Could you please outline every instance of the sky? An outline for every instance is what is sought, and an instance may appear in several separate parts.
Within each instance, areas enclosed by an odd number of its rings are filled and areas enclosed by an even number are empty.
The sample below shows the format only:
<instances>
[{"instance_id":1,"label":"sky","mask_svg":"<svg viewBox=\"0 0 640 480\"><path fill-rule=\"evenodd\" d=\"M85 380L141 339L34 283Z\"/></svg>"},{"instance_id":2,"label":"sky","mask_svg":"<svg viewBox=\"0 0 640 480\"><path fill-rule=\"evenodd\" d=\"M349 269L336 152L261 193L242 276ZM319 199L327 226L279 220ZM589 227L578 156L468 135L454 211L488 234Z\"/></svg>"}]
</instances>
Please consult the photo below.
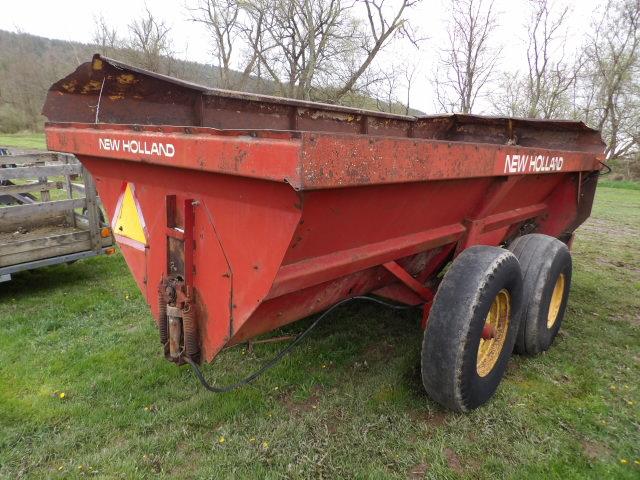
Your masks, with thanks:
<instances>
[{"instance_id":1,"label":"sky","mask_svg":"<svg viewBox=\"0 0 640 480\"><path fill-rule=\"evenodd\" d=\"M101 15L113 26L124 34L132 19L143 14L145 7L145 0L111 0L92 2L72 0L0 0L0 29L27 33L52 38L90 43L95 29L94 18ZM422 37L426 37L418 50L404 43L396 42L390 45L378 61L382 66L391 64L399 58L420 64L415 83L410 96L411 106L426 112L434 112L434 98L431 80L439 49L446 46L446 29L449 0L424 0L419 6L411 11L409 18ZM146 5L156 15L171 25L174 45L178 57L203 63L212 63L211 45L203 27L188 20L187 0L146 0ZM517 71L526 67L527 10L527 0L494 0L495 9L499 12L498 25L493 36L495 46L502 49L502 59L498 67L499 71ZM579 48L580 39L603 4L605 0L550 0L557 9L567 4L571 10L567 23L566 46L568 50ZM400 94L399 98L405 98L406 94ZM393 3L400 0L387 0Z\"/></svg>"}]
</instances>

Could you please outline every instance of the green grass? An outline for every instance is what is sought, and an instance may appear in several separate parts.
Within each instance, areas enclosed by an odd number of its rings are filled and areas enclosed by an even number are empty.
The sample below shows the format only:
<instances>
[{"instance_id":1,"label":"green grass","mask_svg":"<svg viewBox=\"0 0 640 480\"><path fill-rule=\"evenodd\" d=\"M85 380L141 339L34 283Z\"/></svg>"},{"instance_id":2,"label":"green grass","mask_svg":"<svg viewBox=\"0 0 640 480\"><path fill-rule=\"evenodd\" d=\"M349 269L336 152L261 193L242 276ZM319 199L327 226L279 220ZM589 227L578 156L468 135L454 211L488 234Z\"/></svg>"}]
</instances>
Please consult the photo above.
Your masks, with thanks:
<instances>
[{"instance_id":1,"label":"green grass","mask_svg":"<svg viewBox=\"0 0 640 480\"><path fill-rule=\"evenodd\" d=\"M605 177L598 182L601 186L609 188L627 189L634 190L640 190L640 182L632 180L609 180Z\"/></svg>"},{"instance_id":2,"label":"green grass","mask_svg":"<svg viewBox=\"0 0 640 480\"><path fill-rule=\"evenodd\" d=\"M26 133L8 134L0 133L0 147L13 147L29 149L46 149L45 133Z\"/></svg>"},{"instance_id":3,"label":"green grass","mask_svg":"<svg viewBox=\"0 0 640 480\"><path fill-rule=\"evenodd\" d=\"M468 415L446 413L423 395L419 373L420 332L417 313L390 311L370 305L348 305L321 325L290 357L249 387L224 395L209 395L198 384L188 368L178 368L163 359L151 316L119 254L16 275L13 281L0 287L0 478L300 478L595 478L637 479L640 474L640 395L640 191L600 188L592 219L580 229L574 245L574 281L567 317L552 350L535 358L513 357L506 377L492 402ZM283 345L257 345L252 354L241 347L224 351L213 365L204 367L207 377L226 384L254 370ZM304 320L283 330L289 333L301 331L311 320Z\"/></svg>"}]
</instances>

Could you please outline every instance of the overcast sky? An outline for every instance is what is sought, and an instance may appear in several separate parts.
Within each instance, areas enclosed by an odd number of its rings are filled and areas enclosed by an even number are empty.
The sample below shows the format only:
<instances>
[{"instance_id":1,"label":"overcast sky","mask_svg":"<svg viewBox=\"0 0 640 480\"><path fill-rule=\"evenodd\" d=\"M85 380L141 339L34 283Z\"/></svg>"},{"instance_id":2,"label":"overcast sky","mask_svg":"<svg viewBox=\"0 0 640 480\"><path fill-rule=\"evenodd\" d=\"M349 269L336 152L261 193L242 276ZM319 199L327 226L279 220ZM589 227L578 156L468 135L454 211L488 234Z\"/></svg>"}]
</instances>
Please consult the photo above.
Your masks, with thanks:
<instances>
[{"instance_id":1,"label":"overcast sky","mask_svg":"<svg viewBox=\"0 0 640 480\"><path fill-rule=\"evenodd\" d=\"M52 38L90 43L94 29L94 17L102 15L123 34L131 20L144 12L145 0L109 0L92 2L72 0L0 0L2 7L0 18L0 29L24 32ZM418 50L403 44L392 44L380 61L388 63L403 56L420 63L421 70L418 81L411 94L411 105L426 112L434 111L432 89L428 79L432 74L437 50L445 45L449 0L423 0L422 4L411 12L410 19L423 36L429 37ZM202 27L189 21L185 0L146 0L151 11L171 25L175 49L179 57L205 63L212 63L211 49L206 32ZM527 0L495 0L495 7L499 14L494 40L502 49L502 60L497 69L514 71L526 65L524 40L527 36L526 24L528 17ZM555 8L570 5L571 11L567 25L567 49L577 49L583 33L589 29L592 18L602 6L605 0L552 0Z\"/></svg>"}]
</instances>

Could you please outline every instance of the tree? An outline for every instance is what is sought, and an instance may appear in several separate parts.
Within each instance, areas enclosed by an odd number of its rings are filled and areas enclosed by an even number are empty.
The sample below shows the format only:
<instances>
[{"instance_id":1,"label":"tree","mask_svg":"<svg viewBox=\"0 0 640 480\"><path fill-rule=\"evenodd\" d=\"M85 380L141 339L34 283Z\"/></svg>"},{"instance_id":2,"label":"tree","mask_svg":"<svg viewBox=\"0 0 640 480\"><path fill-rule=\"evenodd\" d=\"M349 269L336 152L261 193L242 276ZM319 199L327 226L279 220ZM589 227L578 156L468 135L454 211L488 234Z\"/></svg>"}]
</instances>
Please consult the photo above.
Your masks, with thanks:
<instances>
[{"instance_id":1,"label":"tree","mask_svg":"<svg viewBox=\"0 0 640 480\"><path fill-rule=\"evenodd\" d=\"M585 51L587 58L586 71L582 83L581 112L586 122L602 131L607 146L606 157L610 159L624 159L627 164L627 174L630 174L634 164L639 171L638 160L640 145L640 0L624 0L620 2L608 2L604 13L594 26L588 39Z\"/></svg>"},{"instance_id":2,"label":"tree","mask_svg":"<svg viewBox=\"0 0 640 480\"><path fill-rule=\"evenodd\" d=\"M121 45L121 41L118 34L117 29L111 27L107 22L103 15L94 17L94 32L92 40L95 45L100 49L100 53L109 56L113 56L114 54Z\"/></svg>"},{"instance_id":3,"label":"tree","mask_svg":"<svg viewBox=\"0 0 640 480\"><path fill-rule=\"evenodd\" d=\"M491 47L491 35L497 24L493 1L477 0L451 0L451 21L448 28L448 47L442 50L435 76L436 100L439 108L444 111L452 112L471 113L476 101L491 78L501 51Z\"/></svg>"},{"instance_id":4,"label":"tree","mask_svg":"<svg viewBox=\"0 0 640 480\"><path fill-rule=\"evenodd\" d=\"M270 78L276 85L280 94L289 97L310 99L312 95L313 82L317 75L325 73L327 68L337 57L342 49L347 48L349 33L349 18L345 14L343 6L339 0L294 0L292 1L254 1L253 6L249 11L254 23L260 18L264 17L264 29L259 48L254 49L262 66ZM269 9L263 14L265 5ZM344 34L345 42L339 37Z\"/></svg>"},{"instance_id":5,"label":"tree","mask_svg":"<svg viewBox=\"0 0 640 480\"><path fill-rule=\"evenodd\" d=\"M262 36L262 26L265 12L259 10L255 12L254 22L250 22L247 13L239 1L235 0L198 0L194 7L189 8L192 21L203 24L209 33L212 43L212 52L216 59L218 68L218 86L228 89L244 89L250 74L254 71L258 57L259 43ZM243 58L242 45L248 45L244 53L249 53L249 58ZM235 70L241 70L240 76ZM238 62L234 57L234 53L238 58Z\"/></svg>"},{"instance_id":6,"label":"tree","mask_svg":"<svg viewBox=\"0 0 640 480\"><path fill-rule=\"evenodd\" d=\"M388 68L378 72L379 77L373 83L373 88L368 89L368 94L376 99L376 106L377 110L384 111L391 113L409 115L411 111L411 93L417 73L419 69L419 63L413 61L409 58L405 58L401 55L399 59L388 64Z\"/></svg>"},{"instance_id":7,"label":"tree","mask_svg":"<svg viewBox=\"0 0 640 480\"><path fill-rule=\"evenodd\" d=\"M202 23L206 26L212 38L214 54L226 83L239 76L230 71L234 68L240 72L240 83L246 83L249 74L269 80L278 95L303 99L321 99L327 101L337 101L356 90L365 81L371 77L367 75L375 58L396 35L412 36L412 32L405 16L406 11L421 0L403 0L392 6L385 0L361 0L357 2L338 0L198 0L196 6L191 8L192 20ZM355 14L361 8L364 21ZM244 50L240 49L235 45L244 45Z\"/></svg>"},{"instance_id":8,"label":"tree","mask_svg":"<svg viewBox=\"0 0 640 480\"><path fill-rule=\"evenodd\" d=\"M361 48L364 52L364 56L358 66L351 74L348 79L335 95L339 99L353 89L356 83L367 69L384 46L398 33L410 39L415 46L420 39L416 38L409 22L404 16L405 10L418 4L422 0L402 0L396 10L390 12L385 9L385 0L362 0L366 8L369 28L361 33Z\"/></svg>"},{"instance_id":9,"label":"tree","mask_svg":"<svg viewBox=\"0 0 640 480\"><path fill-rule=\"evenodd\" d=\"M163 20L156 17L146 5L142 16L133 19L127 28L126 36L121 37L117 29L110 25L102 14L94 18L94 27L93 42L99 49L102 54L109 56L117 56L123 60L133 63L147 70L170 75L174 73L175 62L171 36L171 27Z\"/></svg>"},{"instance_id":10,"label":"tree","mask_svg":"<svg viewBox=\"0 0 640 480\"><path fill-rule=\"evenodd\" d=\"M566 41L566 35L564 28L569 11L568 7L562 8L558 13L554 12L552 6L548 0L530 0L532 7L531 18L529 24L529 38L527 50L528 72L527 84L524 90L526 105L526 116L530 118L543 118L547 119L560 116L566 116L569 103L567 96L575 82L582 65L582 59L578 57L574 65L568 65L565 61L564 45Z\"/></svg>"},{"instance_id":11,"label":"tree","mask_svg":"<svg viewBox=\"0 0 640 480\"><path fill-rule=\"evenodd\" d=\"M128 37L124 42L124 47L129 50L128 55L129 59L143 68L152 71L171 75L172 59L173 52L171 36L171 29L164 21L159 19L146 6L144 15L132 21L128 27Z\"/></svg>"},{"instance_id":12,"label":"tree","mask_svg":"<svg viewBox=\"0 0 640 480\"><path fill-rule=\"evenodd\" d=\"M498 113L517 117L542 118L576 117L574 94L585 56L573 54L574 62L566 61L566 23L569 13L568 7L554 9L555 4L547 0L529 0L530 10L529 20L523 25L528 33L526 47L527 70L503 73L491 98L494 108Z\"/></svg>"},{"instance_id":13,"label":"tree","mask_svg":"<svg viewBox=\"0 0 640 480\"><path fill-rule=\"evenodd\" d=\"M404 103L405 109L404 114L409 115L411 111L411 94L415 78L417 73L419 69L419 63L410 63L412 64L405 63L405 67L402 71L404 81L404 85L406 90L406 100Z\"/></svg>"},{"instance_id":14,"label":"tree","mask_svg":"<svg viewBox=\"0 0 640 480\"><path fill-rule=\"evenodd\" d=\"M512 117L527 117L529 108L527 93L527 83L522 80L522 73L518 71L514 72L501 72L498 80L496 83L494 92L490 96L490 100L492 104L494 112L500 115Z\"/></svg>"},{"instance_id":15,"label":"tree","mask_svg":"<svg viewBox=\"0 0 640 480\"><path fill-rule=\"evenodd\" d=\"M2 46L0 58L0 119L0 130L5 131L18 131L24 129L35 131L42 129L42 118L40 114L44 97L48 88L56 77L55 63L42 62L42 58L35 50L38 40L26 34L19 32Z\"/></svg>"}]
</instances>

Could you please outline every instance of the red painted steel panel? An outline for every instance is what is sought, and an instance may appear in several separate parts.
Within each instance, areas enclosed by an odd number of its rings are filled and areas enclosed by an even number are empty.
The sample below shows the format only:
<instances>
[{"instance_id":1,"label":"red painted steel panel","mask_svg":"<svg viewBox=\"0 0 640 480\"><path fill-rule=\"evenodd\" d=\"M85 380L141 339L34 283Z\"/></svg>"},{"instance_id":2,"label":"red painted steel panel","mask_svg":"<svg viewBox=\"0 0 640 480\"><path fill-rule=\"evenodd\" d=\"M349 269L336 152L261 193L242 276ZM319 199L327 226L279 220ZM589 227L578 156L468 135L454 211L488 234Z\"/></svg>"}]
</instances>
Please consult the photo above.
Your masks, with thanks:
<instances>
[{"instance_id":1,"label":"red painted steel panel","mask_svg":"<svg viewBox=\"0 0 640 480\"><path fill-rule=\"evenodd\" d=\"M148 244L144 251L123 247L123 252L132 271L142 289L153 312L157 316L156 291L162 277L166 275L165 197L171 194L201 202L195 209L195 265L194 286L197 293L198 317L205 332L203 347L207 358L211 358L242 325L265 297L272 284L301 213L298 204L298 195L288 186L273 182L253 182L246 179L180 169L155 166L123 161L106 162L99 158L79 156L81 160L93 174L100 194L104 197L107 213L112 217L123 182L131 182L136 185L136 195L146 222L150 237Z\"/></svg>"},{"instance_id":2,"label":"red painted steel panel","mask_svg":"<svg viewBox=\"0 0 640 480\"><path fill-rule=\"evenodd\" d=\"M223 131L200 128L178 129L170 127L97 126L92 124L49 124L47 128L47 144L49 149L59 151L72 151L76 154L178 167L290 183L296 191L413 182L518 175L534 175L563 172L593 171L599 168L598 157L588 152L559 151L528 147L507 147L490 144L472 144L400 138L370 138L360 135L317 134L304 132L287 135L279 132L267 132ZM515 156L526 157L528 161L514 165L510 159ZM554 163L554 159L561 159L561 163Z\"/></svg>"}]
</instances>

